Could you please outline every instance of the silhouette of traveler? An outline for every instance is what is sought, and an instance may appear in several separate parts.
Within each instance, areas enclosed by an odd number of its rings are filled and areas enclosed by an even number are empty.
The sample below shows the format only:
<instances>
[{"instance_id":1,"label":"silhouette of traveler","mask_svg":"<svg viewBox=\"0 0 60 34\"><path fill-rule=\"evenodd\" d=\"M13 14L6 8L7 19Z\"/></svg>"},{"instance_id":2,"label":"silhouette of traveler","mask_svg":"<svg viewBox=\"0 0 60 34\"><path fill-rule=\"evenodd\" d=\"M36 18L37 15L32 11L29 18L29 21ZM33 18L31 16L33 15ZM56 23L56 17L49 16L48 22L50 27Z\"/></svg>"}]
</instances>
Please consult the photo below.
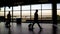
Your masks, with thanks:
<instances>
[{"instance_id":1,"label":"silhouette of traveler","mask_svg":"<svg viewBox=\"0 0 60 34\"><path fill-rule=\"evenodd\" d=\"M32 25L32 30L34 25L36 22L41 30L43 28L39 25L38 20L38 11L37 9L34 15L34 23Z\"/></svg>"},{"instance_id":2,"label":"silhouette of traveler","mask_svg":"<svg viewBox=\"0 0 60 34\"><path fill-rule=\"evenodd\" d=\"M7 19L6 26L10 26L11 19L10 10L9 13L7 15Z\"/></svg>"}]
</instances>

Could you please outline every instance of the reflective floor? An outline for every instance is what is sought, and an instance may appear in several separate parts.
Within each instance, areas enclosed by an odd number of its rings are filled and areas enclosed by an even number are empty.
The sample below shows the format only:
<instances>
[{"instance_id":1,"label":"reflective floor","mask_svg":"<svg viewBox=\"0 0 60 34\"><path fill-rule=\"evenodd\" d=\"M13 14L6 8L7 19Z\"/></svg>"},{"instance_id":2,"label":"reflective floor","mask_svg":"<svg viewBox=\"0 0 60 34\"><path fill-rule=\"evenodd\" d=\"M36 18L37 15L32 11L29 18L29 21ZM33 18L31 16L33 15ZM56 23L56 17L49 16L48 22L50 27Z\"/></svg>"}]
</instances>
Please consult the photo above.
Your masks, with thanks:
<instances>
[{"instance_id":1,"label":"reflective floor","mask_svg":"<svg viewBox=\"0 0 60 34\"><path fill-rule=\"evenodd\" d=\"M11 26L10 28L6 28L5 25L4 21L3 23L2 21L0 24L0 34L52 34L52 30L53 32L52 28L52 24L48 24L40 23L40 24L43 29L41 32L37 24L34 25L34 30L33 31L29 31L28 26L30 23L23 23L20 25L21 24L11 23L10 22ZM57 34L60 34L60 24L59 24L55 27L59 28L57 30Z\"/></svg>"}]
</instances>

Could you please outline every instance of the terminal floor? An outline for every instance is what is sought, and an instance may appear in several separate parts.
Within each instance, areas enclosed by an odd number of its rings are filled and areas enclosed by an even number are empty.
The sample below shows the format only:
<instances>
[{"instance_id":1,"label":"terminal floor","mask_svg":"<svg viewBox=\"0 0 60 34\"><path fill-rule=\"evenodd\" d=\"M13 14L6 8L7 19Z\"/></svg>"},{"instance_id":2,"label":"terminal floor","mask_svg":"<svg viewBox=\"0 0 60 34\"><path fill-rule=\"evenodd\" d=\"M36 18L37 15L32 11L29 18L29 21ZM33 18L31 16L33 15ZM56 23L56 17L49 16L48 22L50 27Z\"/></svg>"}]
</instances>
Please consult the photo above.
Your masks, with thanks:
<instances>
[{"instance_id":1,"label":"terminal floor","mask_svg":"<svg viewBox=\"0 0 60 34\"><path fill-rule=\"evenodd\" d=\"M40 33L40 30L37 24L34 25L34 30L33 31L29 31L28 26L30 23L23 23L20 25L21 24L11 23L10 22L11 26L10 28L6 28L5 25L5 23L1 22L0 25L0 34L52 34L53 32L52 24L53 26L53 24L40 23L40 24L43 29ZM60 24L59 24L55 27L57 27L57 34L60 34Z\"/></svg>"}]
</instances>

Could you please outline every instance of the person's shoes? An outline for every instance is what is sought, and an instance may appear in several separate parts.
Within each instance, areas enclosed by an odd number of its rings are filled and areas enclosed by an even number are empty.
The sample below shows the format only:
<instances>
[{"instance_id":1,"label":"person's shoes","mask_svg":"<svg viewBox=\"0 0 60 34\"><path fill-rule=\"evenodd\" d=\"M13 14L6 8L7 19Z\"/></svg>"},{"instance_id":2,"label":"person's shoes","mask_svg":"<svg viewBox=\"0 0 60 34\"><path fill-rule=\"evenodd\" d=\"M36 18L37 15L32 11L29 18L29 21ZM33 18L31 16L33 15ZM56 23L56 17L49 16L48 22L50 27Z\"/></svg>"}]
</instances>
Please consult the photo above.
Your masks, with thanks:
<instances>
[{"instance_id":1,"label":"person's shoes","mask_svg":"<svg viewBox=\"0 0 60 34\"><path fill-rule=\"evenodd\" d=\"M33 31L33 28L29 28L29 31Z\"/></svg>"},{"instance_id":2,"label":"person's shoes","mask_svg":"<svg viewBox=\"0 0 60 34\"><path fill-rule=\"evenodd\" d=\"M29 31L33 31L34 28L29 28Z\"/></svg>"},{"instance_id":3,"label":"person's shoes","mask_svg":"<svg viewBox=\"0 0 60 34\"><path fill-rule=\"evenodd\" d=\"M39 28L42 30L44 28Z\"/></svg>"},{"instance_id":4,"label":"person's shoes","mask_svg":"<svg viewBox=\"0 0 60 34\"><path fill-rule=\"evenodd\" d=\"M28 29L31 31L33 31L33 29Z\"/></svg>"}]
</instances>

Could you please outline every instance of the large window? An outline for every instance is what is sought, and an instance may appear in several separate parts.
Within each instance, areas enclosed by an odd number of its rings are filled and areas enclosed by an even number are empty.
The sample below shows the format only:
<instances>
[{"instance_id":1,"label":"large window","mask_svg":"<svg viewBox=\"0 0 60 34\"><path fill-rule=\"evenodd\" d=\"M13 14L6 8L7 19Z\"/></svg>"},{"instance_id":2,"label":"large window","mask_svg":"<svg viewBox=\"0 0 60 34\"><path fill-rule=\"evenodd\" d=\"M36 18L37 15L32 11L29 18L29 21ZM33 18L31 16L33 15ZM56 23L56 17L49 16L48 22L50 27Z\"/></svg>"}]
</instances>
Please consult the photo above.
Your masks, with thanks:
<instances>
[{"instance_id":1,"label":"large window","mask_svg":"<svg viewBox=\"0 0 60 34\"><path fill-rule=\"evenodd\" d=\"M38 12L38 16L39 14L38 19L39 20L52 20L52 4L33 4L35 5L31 5L31 8L30 7L30 5L28 5L22 6L22 21L31 20L34 20L34 14L37 8ZM32 10L30 12L30 9ZM47 7L47 5L48 5L48 6ZM32 19L30 19L30 18L31 18Z\"/></svg>"},{"instance_id":2,"label":"large window","mask_svg":"<svg viewBox=\"0 0 60 34\"><path fill-rule=\"evenodd\" d=\"M41 9L41 4L34 4L36 5L31 5L31 10Z\"/></svg>"},{"instance_id":3,"label":"large window","mask_svg":"<svg viewBox=\"0 0 60 34\"><path fill-rule=\"evenodd\" d=\"M14 6L13 9L13 18L21 18L21 17L20 14L21 16L20 11L20 6Z\"/></svg>"},{"instance_id":4,"label":"large window","mask_svg":"<svg viewBox=\"0 0 60 34\"><path fill-rule=\"evenodd\" d=\"M30 11L22 11L22 22L27 22L25 21L30 20Z\"/></svg>"},{"instance_id":5,"label":"large window","mask_svg":"<svg viewBox=\"0 0 60 34\"><path fill-rule=\"evenodd\" d=\"M37 5L32 5L31 8L32 12L31 10L31 17L33 21L35 11L36 11L37 8L38 12L39 18L38 16L39 20L52 20L52 4L35 4ZM48 6L47 7L47 5L48 5Z\"/></svg>"},{"instance_id":6,"label":"large window","mask_svg":"<svg viewBox=\"0 0 60 34\"><path fill-rule=\"evenodd\" d=\"M36 12L36 8L38 10L38 14L39 16L38 17L40 21L41 19L41 4L34 4L36 5L31 5L31 20L34 20L34 13Z\"/></svg>"},{"instance_id":7,"label":"large window","mask_svg":"<svg viewBox=\"0 0 60 34\"><path fill-rule=\"evenodd\" d=\"M42 4L42 9L52 9L52 4Z\"/></svg>"},{"instance_id":8,"label":"large window","mask_svg":"<svg viewBox=\"0 0 60 34\"><path fill-rule=\"evenodd\" d=\"M42 4L42 20L52 20L52 4Z\"/></svg>"},{"instance_id":9,"label":"large window","mask_svg":"<svg viewBox=\"0 0 60 34\"><path fill-rule=\"evenodd\" d=\"M42 10L42 20L52 20L52 10Z\"/></svg>"},{"instance_id":10,"label":"large window","mask_svg":"<svg viewBox=\"0 0 60 34\"><path fill-rule=\"evenodd\" d=\"M30 5L24 5L26 6L22 6L22 11L25 10L30 10Z\"/></svg>"},{"instance_id":11,"label":"large window","mask_svg":"<svg viewBox=\"0 0 60 34\"><path fill-rule=\"evenodd\" d=\"M0 11L0 16L4 16L4 7L2 7Z\"/></svg>"},{"instance_id":12,"label":"large window","mask_svg":"<svg viewBox=\"0 0 60 34\"><path fill-rule=\"evenodd\" d=\"M10 7L6 7L5 12L5 18L7 18L7 14L9 13L10 10L11 17L12 19L12 7L8 8Z\"/></svg>"},{"instance_id":13,"label":"large window","mask_svg":"<svg viewBox=\"0 0 60 34\"><path fill-rule=\"evenodd\" d=\"M15 6L14 5L13 10L20 10L20 6Z\"/></svg>"},{"instance_id":14,"label":"large window","mask_svg":"<svg viewBox=\"0 0 60 34\"><path fill-rule=\"evenodd\" d=\"M21 18L20 7L21 6L14 6L13 9L13 19L15 22L17 18Z\"/></svg>"},{"instance_id":15,"label":"large window","mask_svg":"<svg viewBox=\"0 0 60 34\"><path fill-rule=\"evenodd\" d=\"M34 4L30 6L31 5L15 6L13 7L13 12L12 12L12 7L9 8L9 7L6 7L6 12L5 12L5 15L6 17L5 18L7 18L7 14L8 14L8 12L10 11L12 16L13 15L13 19L22 18L22 22L26 22L27 20L34 20L34 14L36 12L36 8L38 10L38 20L52 20L52 4ZM3 14L4 14L4 12L3 11L5 10L3 8L1 8L2 10L1 10L2 12L0 12L1 13L0 16L2 15L2 16L4 16ZM58 15L59 15L59 12L60 10L57 10L58 11ZM58 6L60 5L58 4ZM58 7L58 9L60 8ZM22 11L21 11L22 10ZM13 14L12 14L13 13Z\"/></svg>"},{"instance_id":16,"label":"large window","mask_svg":"<svg viewBox=\"0 0 60 34\"><path fill-rule=\"evenodd\" d=\"M22 22L27 22L25 21L30 20L30 5L24 5L26 6L22 6Z\"/></svg>"},{"instance_id":17,"label":"large window","mask_svg":"<svg viewBox=\"0 0 60 34\"><path fill-rule=\"evenodd\" d=\"M57 20L60 20L60 4L57 4Z\"/></svg>"}]
</instances>

